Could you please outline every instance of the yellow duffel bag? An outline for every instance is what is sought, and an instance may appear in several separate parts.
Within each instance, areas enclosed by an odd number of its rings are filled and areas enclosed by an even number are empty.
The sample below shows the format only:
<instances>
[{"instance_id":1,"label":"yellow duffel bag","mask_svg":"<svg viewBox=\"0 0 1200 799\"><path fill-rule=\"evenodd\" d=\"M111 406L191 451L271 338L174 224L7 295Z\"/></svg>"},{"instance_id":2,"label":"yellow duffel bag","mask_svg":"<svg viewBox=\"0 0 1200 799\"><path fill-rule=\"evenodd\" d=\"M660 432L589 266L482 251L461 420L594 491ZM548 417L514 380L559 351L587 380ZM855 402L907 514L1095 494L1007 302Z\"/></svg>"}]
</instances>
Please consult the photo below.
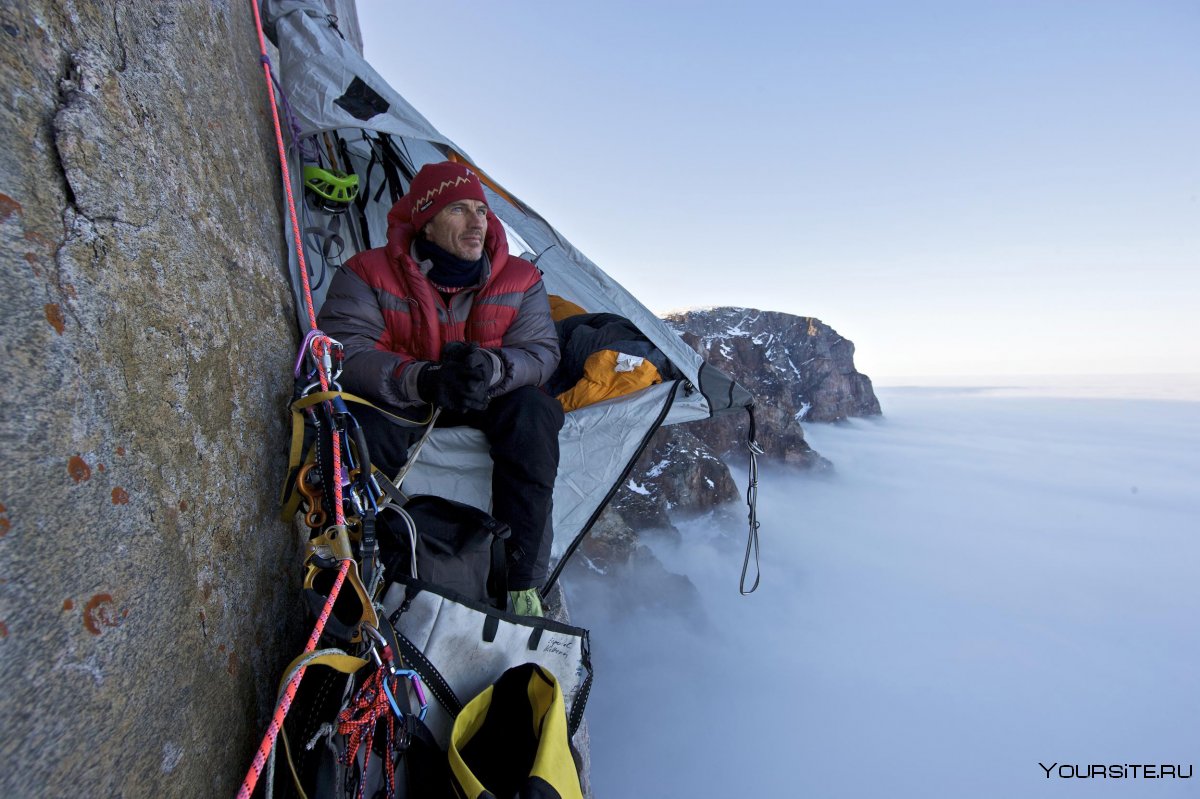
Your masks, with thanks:
<instances>
[{"instance_id":1,"label":"yellow duffel bag","mask_svg":"<svg viewBox=\"0 0 1200 799\"><path fill-rule=\"evenodd\" d=\"M556 679L550 672L535 664L529 663L506 670L496 682L467 703L454 722L448 755L453 786L457 795L469 799L510 799L582 799L579 777L569 743L564 699Z\"/></svg>"}]
</instances>

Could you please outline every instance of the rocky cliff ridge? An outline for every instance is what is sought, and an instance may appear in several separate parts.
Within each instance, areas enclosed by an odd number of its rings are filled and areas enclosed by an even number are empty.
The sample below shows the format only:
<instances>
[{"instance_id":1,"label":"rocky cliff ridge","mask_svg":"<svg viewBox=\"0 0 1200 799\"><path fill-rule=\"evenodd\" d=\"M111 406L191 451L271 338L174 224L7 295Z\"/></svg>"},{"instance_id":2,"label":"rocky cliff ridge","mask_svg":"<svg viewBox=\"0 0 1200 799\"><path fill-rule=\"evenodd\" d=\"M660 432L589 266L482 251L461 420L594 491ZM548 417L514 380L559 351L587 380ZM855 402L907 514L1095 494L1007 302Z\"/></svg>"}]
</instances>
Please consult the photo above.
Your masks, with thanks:
<instances>
[{"instance_id":1,"label":"rocky cliff ridge","mask_svg":"<svg viewBox=\"0 0 1200 799\"><path fill-rule=\"evenodd\" d=\"M801 421L826 422L877 415L882 412L869 378L856 370L853 362L854 344L817 318L744 308L720 307L669 315L663 318L699 353L748 389L755 396L756 439L765 451L764 463L777 462L818 472L833 466L807 444ZM672 531L670 513L695 514L718 510L733 511L741 496L726 461L745 460L748 416L738 413L699 422L662 428L581 548L596 569L646 559L649 554L638 549L638 531L652 529Z\"/></svg>"},{"instance_id":2,"label":"rocky cliff ridge","mask_svg":"<svg viewBox=\"0 0 1200 799\"><path fill-rule=\"evenodd\" d=\"M854 344L817 318L748 308L718 307L669 315L664 319L694 349L712 365L732 375L755 396L759 431L758 440L770 457L803 466L819 466L804 440L800 422L833 422L852 417L879 415L881 410L869 378L856 370L853 360ZM705 429L703 437L716 451L725 454L739 450L745 437L737 432L741 419L725 417Z\"/></svg>"}]
</instances>

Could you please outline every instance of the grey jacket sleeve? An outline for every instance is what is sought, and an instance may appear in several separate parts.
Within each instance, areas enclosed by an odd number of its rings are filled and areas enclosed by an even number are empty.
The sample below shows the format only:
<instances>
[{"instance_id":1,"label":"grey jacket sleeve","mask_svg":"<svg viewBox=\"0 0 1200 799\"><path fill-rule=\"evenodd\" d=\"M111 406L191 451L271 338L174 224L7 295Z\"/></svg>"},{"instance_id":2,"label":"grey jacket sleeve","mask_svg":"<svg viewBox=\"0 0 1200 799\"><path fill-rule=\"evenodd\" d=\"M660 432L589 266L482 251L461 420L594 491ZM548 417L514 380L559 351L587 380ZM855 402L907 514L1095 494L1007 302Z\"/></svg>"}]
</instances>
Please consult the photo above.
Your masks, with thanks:
<instances>
[{"instance_id":1,"label":"grey jacket sleeve","mask_svg":"<svg viewBox=\"0 0 1200 799\"><path fill-rule=\"evenodd\" d=\"M377 294L366 282L350 269L344 267L335 273L318 317L318 327L344 346L345 361L340 382L346 390L377 403L402 408L419 403L413 380L404 380L410 373L415 374L420 363L406 353L379 349L377 345L384 333L385 323Z\"/></svg>"},{"instance_id":2,"label":"grey jacket sleeve","mask_svg":"<svg viewBox=\"0 0 1200 799\"><path fill-rule=\"evenodd\" d=\"M501 347L493 350L503 364L503 376L489 391L489 396L497 396L526 385L540 385L549 379L559 363L560 356L558 336L551 316L547 293L543 281L539 280L524 295L516 318L503 337Z\"/></svg>"}]
</instances>

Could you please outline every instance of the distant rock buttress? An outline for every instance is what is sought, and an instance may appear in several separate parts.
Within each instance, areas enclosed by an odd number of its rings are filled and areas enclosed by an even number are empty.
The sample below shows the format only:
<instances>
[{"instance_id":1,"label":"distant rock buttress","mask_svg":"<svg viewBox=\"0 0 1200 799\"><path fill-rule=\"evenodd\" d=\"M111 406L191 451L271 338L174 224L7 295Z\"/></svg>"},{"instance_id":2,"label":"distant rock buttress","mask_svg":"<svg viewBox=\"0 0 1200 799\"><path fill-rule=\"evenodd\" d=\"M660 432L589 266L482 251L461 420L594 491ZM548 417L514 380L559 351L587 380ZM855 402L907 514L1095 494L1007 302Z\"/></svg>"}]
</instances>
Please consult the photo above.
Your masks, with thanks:
<instances>
[{"instance_id":1,"label":"distant rock buttress","mask_svg":"<svg viewBox=\"0 0 1200 799\"><path fill-rule=\"evenodd\" d=\"M765 459L817 471L831 468L831 464L805 442L801 421L834 422L848 418L880 415L881 411L869 378L854 369L854 345L817 318L743 308L723 307L674 314L663 317L674 330L712 365L724 371L748 389L755 398L756 438L765 451ZM745 414L732 414L710 420L660 429L585 544L584 551L595 566L627 561L635 550L638 530L673 528L668 513L696 514L714 510L740 499L738 488L723 459L745 457L748 419Z\"/></svg>"},{"instance_id":2,"label":"distant rock buttress","mask_svg":"<svg viewBox=\"0 0 1200 799\"><path fill-rule=\"evenodd\" d=\"M855 417L881 415L881 409L869 378L854 369L854 344L817 318L737 307L722 307L671 314L664 319L709 363L732 376L750 391L755 399L759 442L767 451L767 456L804 466L819 466L803 437L799 422L833 422ZM697 431L699 436L719 453L728 454L741 450L744 438L742 421L735 418L729 423L719 419Z\"/></svg>"}]
</instances>

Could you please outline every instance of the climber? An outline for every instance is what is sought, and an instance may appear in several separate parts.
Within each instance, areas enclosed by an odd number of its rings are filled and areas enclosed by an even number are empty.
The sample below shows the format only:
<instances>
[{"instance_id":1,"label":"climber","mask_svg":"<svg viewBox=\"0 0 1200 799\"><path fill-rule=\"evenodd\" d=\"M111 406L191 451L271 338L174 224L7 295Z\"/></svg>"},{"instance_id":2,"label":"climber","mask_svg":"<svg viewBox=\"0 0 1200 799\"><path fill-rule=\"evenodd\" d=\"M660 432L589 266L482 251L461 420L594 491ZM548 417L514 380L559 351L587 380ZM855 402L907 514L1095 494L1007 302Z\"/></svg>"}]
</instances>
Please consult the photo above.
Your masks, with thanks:
<instances>
[{"instance_id":1,"label":"climber","mask_svg":"<svg viewBox=\"0 0 1200 799\"><path fill-rule=\"evenodd\" d=\"M411 417L420 407L439 406L438 426L468 426L484 432L493 462L492 514L513 529L507 544L509 593L515 613L543 615L537 587L545 581L551 545L550 517L552 493L559 462L558 433L565 419L560 404L540 388L559 363L559 345L541 276L535 265L509 254L504 228L488 207L480 179L464 164L444 162L425 165L415 176L408 191L389 211L387 245L356 254L334 276L318 319L319 328L343 344L346 358L341 385L388 410ZM405 464L408 448L422 431L393 423L386 416L364 408L354 412L368 437L373 463L391 477Z\"/></svg>"}]
</instances>

